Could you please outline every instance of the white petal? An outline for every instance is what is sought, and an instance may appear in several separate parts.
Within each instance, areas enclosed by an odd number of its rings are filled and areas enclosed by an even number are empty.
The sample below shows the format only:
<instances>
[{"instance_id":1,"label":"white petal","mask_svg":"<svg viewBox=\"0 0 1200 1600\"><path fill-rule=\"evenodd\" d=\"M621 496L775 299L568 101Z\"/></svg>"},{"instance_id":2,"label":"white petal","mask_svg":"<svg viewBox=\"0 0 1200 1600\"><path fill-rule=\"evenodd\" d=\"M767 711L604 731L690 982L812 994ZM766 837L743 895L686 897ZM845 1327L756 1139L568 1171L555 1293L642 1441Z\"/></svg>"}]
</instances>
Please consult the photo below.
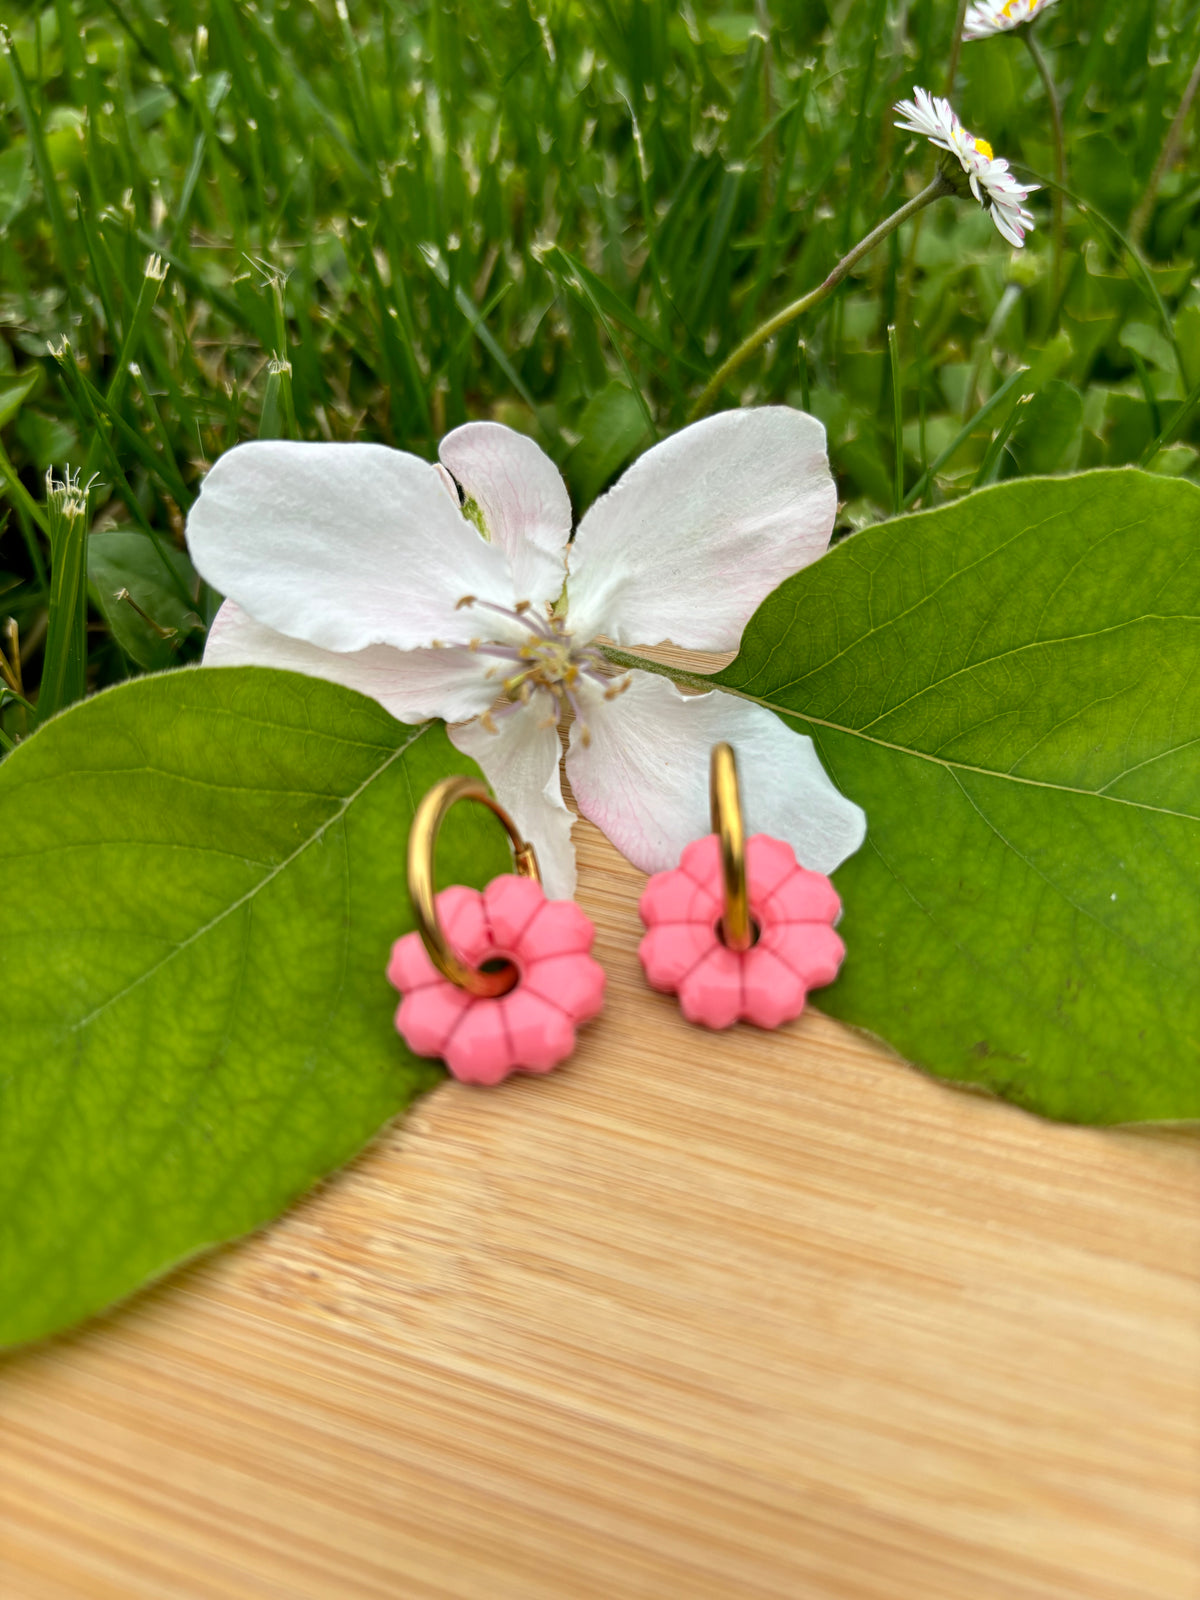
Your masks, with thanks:
<instances>
[{"instance_id":1,"label":"white petal","mask_svg":"<svg viewBox=\"0 0 1200 1600\"><path fill-rule=\"evenodd\" d=\"M512 569L516 597L551 604L559 597L565 577L564 557L572 526L572 513L566 486L554 463L531 438L494 421L464 424L443 438L439 447L440 460L479 508L488 536L506 550Z\"/></svg>"},{"instance_id":2,"label":"white petal","mask_svg":"<svg viewBox=\"0 0 1200 1600\"><path fill-rule=\"evenodd\" d=\"M465 644L480 628L471 611L455 612L456 601L467 594L510 608L514 598L507 558L499 546L486 543L456 509L432 464L382 445L261 441L235 446L212 466L188 519L188 541L193 560L206 580L266 625L329 650L353 652L381 642L405 650L442 641Z\"/></svg>"},{"instance_id":3,"label":"white petal","mask_svg":"<svg viewBox=\"0 0 1200 1600\"><path fill-rule=\"evenodd\" d=\"M648 450L585 515L569 553L568 613L571 630L584 639L605 633L619 644L648 644L668 638L681 646L704 650L733 649L757 606L782 580L825 553L833 527L837 497L826 454L824 429L816 419L789 407L727 411L690 426Z\"/></svg>"},{"instance_id":4,"label":"white petal","mask_svg":"<svg viewBox=\"0 0 1200 1600\"><path fill-rule=\"evenodd\" d=\"M946 99L930 95L924 88L917 87L914 92L914 100L898 102L893 109L902 113L905 120L895 123L896 127L924 136L937 146L962 159L960 142L963 131L961 123Z\"/></svg>"},{"instance_id":5,"label":"white petal","mask_svg":"<svg viewBox=\"0 0 1200 1600\"><path fill-rule=\"evenodd\" d=\"M710 751L714 743L728 741L737 755L746 834L763 832L792 844L802 865L827 874L861 845L867 825L863 811L839 793L823 770L810 738L793 732L767 708L720 691L686 698L666 678L636 671L627 692L610 702L589 690L586 708L591 743L585 747L577 723L572 729L567 771L580 812L598 825L636 866L649 873L675 867L685 844L710 832L708 791Z\"/></svg>"},{"instance_id":6,"label":"white petal","mask_svg":"<svg viewBox=\"0 0 1200 1600\"><path fill-rule=\"evenodd\" d=\"M1024 237L1019 220L1014 218L1008 209L998 204L993 203L990 212L994 225L1004 238L1015 247L1019 248L1023 247Z\"/></svg>"},{"instance_id":7,"label":"white petal","mask_svg":"<svg viewBox=\"0 0 1200 1600\"><path fill-rule=\"evenodd\" d=\"M996 32L1006 30L1011 24L999 5L992 3L978 3L970 6L965 14L963 30L963 40L970 41L986 37Z\"/></svg>"},{"instance_id":8,"label":"white petal","mask_svg":"<svg viewBox=\"0 0 1200 1600\"><path fill-rule=\"evenodd\" d=\"M569 837L574 821L563 800L559 770L561 743L547 696L538 695L526 706L511 710L497 718L495 733L488 731L479 720L448 730L452 743L480 766L497 799L508 810L525 838L534 843L546 895L553 899L569 899L574 895L576 879L575 854Z\"/></svg>"},{"instance_id":9,"label":"white petal","mask_svg":"<svg viewBox=\"0 0 1200 1600\"><path fill-rule=\"evenodd\" d=\"M204 657L204 666L257 665L291 671L339 683L377 700L391 715L404 722L419 722L438 715L454 721L484 712L496 697L496 682L486 679L487 659L461 647L401 651L383 644L349 654L327 651L264 626L231 601L224 602L209 631Z\"/></svg>"}]
</instances>

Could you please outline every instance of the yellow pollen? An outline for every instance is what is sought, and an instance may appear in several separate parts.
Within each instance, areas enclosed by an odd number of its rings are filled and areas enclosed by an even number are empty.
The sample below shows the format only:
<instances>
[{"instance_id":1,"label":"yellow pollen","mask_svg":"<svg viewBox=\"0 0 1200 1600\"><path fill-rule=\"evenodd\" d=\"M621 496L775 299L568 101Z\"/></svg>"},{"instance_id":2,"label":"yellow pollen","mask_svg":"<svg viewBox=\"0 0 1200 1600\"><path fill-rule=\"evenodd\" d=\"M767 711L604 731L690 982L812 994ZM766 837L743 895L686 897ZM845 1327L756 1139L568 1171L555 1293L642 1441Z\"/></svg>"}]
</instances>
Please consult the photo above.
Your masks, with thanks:
<instances>
[{"instance_id":1,"label":"yellow pollen","mask_svg":"<svg viewBox=\"0 0 1200 1600\"><path fill-rule=\"evenodd\" d=\"M564 688L573 687L579 679L580 669L573 657L572 645L566 635L555 639L535 638L519 647L518 653L523 663L523 667L504 682L505 691L511 696L519 690L521 698L538 689L545 689L556 695Z\"/></svg>"},{"instance_id":2,"label":"yellow pollen","mask_svg":"<svg viewBox=\"0 0 1200 1600\"><path fill-rule=\"evenodd\" d=\"M976 137L974 141L977 151L980 153L988 160L994 159L993 149L987 141Z\"/></svg>"}]
</instances>

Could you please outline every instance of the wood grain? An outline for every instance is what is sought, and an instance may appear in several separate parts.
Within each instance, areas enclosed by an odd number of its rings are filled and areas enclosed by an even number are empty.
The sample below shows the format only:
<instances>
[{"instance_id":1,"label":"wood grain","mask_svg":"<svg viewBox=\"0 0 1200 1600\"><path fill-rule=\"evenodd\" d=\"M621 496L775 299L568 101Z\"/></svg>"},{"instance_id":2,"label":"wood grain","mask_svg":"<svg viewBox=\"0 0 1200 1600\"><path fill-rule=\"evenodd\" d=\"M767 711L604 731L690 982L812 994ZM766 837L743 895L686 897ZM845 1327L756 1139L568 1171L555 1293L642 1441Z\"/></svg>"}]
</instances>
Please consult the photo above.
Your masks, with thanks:
<instances>
[{"instance_id":1,"label":"wood grain","mask_svg":"<svg viewBox=\"0 0 1200 1600\"><path fill-rule=\"evenodd\" d=\"M1064 1128L935 1083L817 1014L778 1034L701 1035L643 986L636 961L638 875L584 825L582 900L597 921L610 1001L568 1070L485 1093L449 1084L280 1224L181 1273L103 1322L0 1367L0 1593L8 1600L162 1600L166 1597L581 1600L838 1597L853 1600L1196 1600L1200 1588L1200 1144L1193 1136Z\"/></svg>"}]
</instances>

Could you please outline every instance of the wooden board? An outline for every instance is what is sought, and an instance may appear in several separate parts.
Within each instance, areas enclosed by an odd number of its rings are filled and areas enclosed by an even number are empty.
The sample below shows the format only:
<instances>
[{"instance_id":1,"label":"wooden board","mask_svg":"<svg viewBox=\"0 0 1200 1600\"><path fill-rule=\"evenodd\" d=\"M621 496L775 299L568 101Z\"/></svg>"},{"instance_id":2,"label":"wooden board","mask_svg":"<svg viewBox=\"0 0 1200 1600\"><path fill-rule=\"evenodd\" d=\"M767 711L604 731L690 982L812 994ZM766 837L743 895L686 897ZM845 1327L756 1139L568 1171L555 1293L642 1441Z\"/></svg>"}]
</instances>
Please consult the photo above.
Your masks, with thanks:
<instances>
[{"instance_id":1,"label":"wooden board","mask_svg":"<svg viewBox=\"0 0 1200 1600\"><path fill-rule=\"evenodd\" d=\"M177 1275L107 1320L0 1367L0 1594L7 1600L149 1600L213 1596L395 1600L704 1600L850 1600L1194 1600L1200 1592L1200 1143L1192 1135L1063 1128L933 1082L817 1014L776 1036L743 1029L716 1038L686 1027L671 1000L646 991L636 961L638 875L582 825L583 903L597 919L610 1002L567 1071L486 1093L448 1084L282 1223Z\"/></svg>"}]
</instances>

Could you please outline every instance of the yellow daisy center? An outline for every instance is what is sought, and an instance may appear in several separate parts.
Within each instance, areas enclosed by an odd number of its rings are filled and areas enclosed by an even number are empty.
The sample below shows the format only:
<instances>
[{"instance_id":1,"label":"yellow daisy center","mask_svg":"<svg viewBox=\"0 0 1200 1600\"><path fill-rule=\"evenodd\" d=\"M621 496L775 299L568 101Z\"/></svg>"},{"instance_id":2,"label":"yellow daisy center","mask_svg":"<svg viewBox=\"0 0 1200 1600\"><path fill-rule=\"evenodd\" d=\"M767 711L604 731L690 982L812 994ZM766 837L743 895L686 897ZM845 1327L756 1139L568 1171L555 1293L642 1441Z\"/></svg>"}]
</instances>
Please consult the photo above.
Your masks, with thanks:
<instances>
[{"instance_id":1,"label":"yellow daisy center","mask_svg":"<svg viewBox=\"0 0 1200 1600\"><path fill-rule=\"evenodd\" d=\"M984 156L989 161L994 159L994 155L992 147L986 140L979 138L974 138L975 149Z\"/></svg>"}]
</instances>

